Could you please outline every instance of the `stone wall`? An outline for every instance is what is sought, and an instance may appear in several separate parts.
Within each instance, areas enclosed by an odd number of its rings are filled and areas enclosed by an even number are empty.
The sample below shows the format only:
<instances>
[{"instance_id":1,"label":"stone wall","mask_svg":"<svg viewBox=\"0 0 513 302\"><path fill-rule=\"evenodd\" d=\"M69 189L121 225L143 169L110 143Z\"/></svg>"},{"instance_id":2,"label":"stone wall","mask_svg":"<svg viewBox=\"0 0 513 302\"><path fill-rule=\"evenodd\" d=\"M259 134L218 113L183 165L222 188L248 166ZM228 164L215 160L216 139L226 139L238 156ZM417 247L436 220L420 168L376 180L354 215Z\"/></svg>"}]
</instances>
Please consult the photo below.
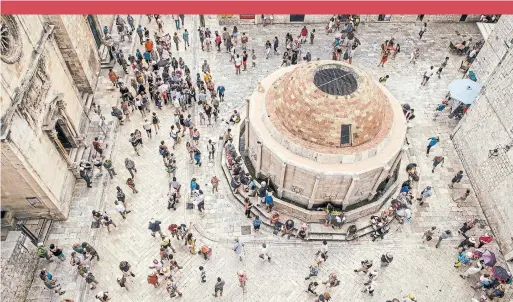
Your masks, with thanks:
<instances>
[{"instance_id":1,"label":"stone wall","mask_svg":"<svg viewBox=\"0 0 513 302\"><path fill-rule=\"evenodd\" d=\"M1 296L3 301L24 301L32 282L36 265L38 261L38 257L34 257L36 252L33 245L19 231L10 231L6 240L2 241L1 254L1 268L0 266L2 283Z\"/></svg>"},{"instance_id":2,"label":"stone wall","mask_svg":"<svg viewBox=\"0 0 513 302\"><path fill-rule=\"evenodd\" d=\"M485 83L490 75L495 69L497 65L509 50L508 47L513 47L513 15L503 15L495 25L492 33L483 46L480 52L470 67L469 71L473 71L476 75L478 82Z\"/></svg>"},{"instance_id":3,"label":"stone wall","mask_svg":"<svg viewBox=\"0 0 513 302\"><path fill-rule=\"evenodd\" d=\"M24 15L15 17L20 29L18 33L22 46L22 56L18 62L2 65L2 92L1 99L3 116L15 96L15 92L21 85L22 80L29 80L26 75L31 66L38 66L32 82L12 119L9 137L1 144L7 144L13 155L9 164L18 165L9 176L4 174L2 179L17 179L22 176L21 170L30 174L31 178L25 178L27 185L35 189L20 193L15 186L9 188L7 183L2 182L2 189L15 193L8 196L2 194L2 206L7 207L10 203L19 215L30 215L34 214L34 207L27 203L26 197L38 197L42 203L47 205L47 216L56 219L63 219L67 216L71 194L75 182L75 178L69 169L65 156L59 151L47 131L42 129L46 122L47 117L53 102L58 98L62 98L67 124L71 132L78 133L78 129L82 116L82 107L80 94L75 85L74 80L55 42L51 40L46 41L40 62L34 60L33 53L43 34L44 20L42 16ZM2 163L7 159L2 157ZM53 124L49 126L52 131Z\"/></svg>"},{"instance_id":4,"label":"stone wall","mask_svg":"<svg viewBox=\"0 0 513 302\"><path fill-rule=\"evenodd\" d=\"M317 24L328 24L329 20L333 15L329 14L311 15L305 15L304 22L290 22L290 15L276 14L273 17L273 23L280 24L287 23L298 24L296 23ZM420 15L391 15L390 21L378 21L379 15L360 15L361 22L420 22ZM224 15L232 17L224 17L218 16L220 26L221 25L254 24L259 24L263 22L262 15L255 15L255 19L240 19L240 15ZM460 22L461 15L424 15L422 22ZM475 22L480 19L480 15L468 15L464 22Z\"/></svg>"},{"instance_id":5,"label":"stone wall","mask_svg":"<svg viewBox=\"0 0 513 302\"><path fill-rule=\"evenodd\" d=\"M55 25L55 40L70 71L73 77L74 82L78 89L82 92L92 93L95 89L98 76L100 69L100 62L98 52L91 29L84 15L49 15L44 17L50 24ZM100 35L102 34L101 29L98 29Z\"/></svg>"},{"instance_id":6,"label":"stone wall","mask_svg":"<svg viewBox=\"0 0 513 302\"><path fill-rule=\"evenodd\" d=\"M488 47L483 49L476 60L481 60L483 64L479 65L484 75L484 87L477 99L454 132L453 142L460 157L485 214L504 254L513 251L513 241L511 237L513 233L513 212L511 192L513 192L513 124L513 102L513 82L511 76L513 72L513 48L508 49L501 58L495 58L487 64L496 64L491 67L485 67L484 59L495 57L501 48L500 44L504 39L513 37L512 32L504 32L504 28L513 28L513 18L504 16L499 22L487 41ZM497 149L496 155L489 153L495 149ZM509 151L505 148L508 143L511 147Z\"/></svg>"}]
</instances>

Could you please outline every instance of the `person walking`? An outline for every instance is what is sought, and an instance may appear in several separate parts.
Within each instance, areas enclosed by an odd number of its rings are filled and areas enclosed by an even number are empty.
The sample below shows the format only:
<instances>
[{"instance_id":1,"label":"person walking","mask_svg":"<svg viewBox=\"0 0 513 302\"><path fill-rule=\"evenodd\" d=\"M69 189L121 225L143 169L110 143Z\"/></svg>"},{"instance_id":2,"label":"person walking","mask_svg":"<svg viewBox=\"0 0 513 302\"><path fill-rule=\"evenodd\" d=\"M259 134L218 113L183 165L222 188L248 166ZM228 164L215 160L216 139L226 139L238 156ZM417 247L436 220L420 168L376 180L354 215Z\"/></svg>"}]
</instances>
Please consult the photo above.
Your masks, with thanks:
<instances>
[{"instance_id":1,"label":"person walking","mask_svg":"<svg viewBox=\"0 0 513 302\"><path fill-rule=\"evenodd\" d=\"M182 38L184 42L185 51L186 49L187 51L187 47L190 47L189 40L189 33L186 28L185 30L184 28L184 33L182 34Z\"/></svg>"},{"instance_id":2,"label":"person walking","mask_svg":"<svg viewBox=\"0 0 513 302\"><path fill-rule=\"evenodd\" d=\"M421 28L419 32L419 40L423 38L422 37L427 30L427 23L424 22L422 27Z\"/></svg>"},{"instance_id":3,"label":"person walking","mask_svg":"<svg viewBox=\"0 0 513 302\"><path fill-rule=\"evenodd\" d=\"M434 226L427 230L423 233L422 239L422 243L424 243L426 241L430 241L434 235L434 231L436 230L436 226Z\"/></svg>"},{"instance_id":4,"label":"person walking","mask_svg":"<svg viewBox=\"0 0 513 302\"><path fill-rule=\"evenodd\" d=\"M119 269L120 269L124 276L129 277L127 276L135 277L135 274L131 271L131 267L127 261L121 261L119 265Z\"/></svg>"},{"instance_id":5,"label":"person walking","mask_svg":"<svg viewBox=\"0 0 513 302\"><path fill-rule=\"evenodd\" d=\"M260 229L261 223L261 221L258 215L256 215L254 219L252 225L253 223L253 228L256 233L258 233Z\"/></svg>"},{"instance_id":6,"label":"person walking","mask_svg":"<svg viewBox=\"0 0 513 302\"><path fill-rule=\"evenodd\" d=\"M470 188L469 190L468 188L461 196L457 198L453 198L453 201L457 202L463 201L461 202L465 202L469 196L471 192ZM458 203L458 207L461 207L459 203Z\"/></svg>"},{"instance_id":7,"label":"person walking","mask_svg":"<svg viewBox=\"0 0 513 302\"><path fill-rule=\"evenodd\" d=\"M177 52L178 50L179 52L179 42L181 42L181 38L180 40L176 31L173 36L173 41L175 44Z\"/></svg>"},{"instance_id":8,"label":"person walking","mask_svg":"<svg viewBox=\"0 0 513 302\"><path fill-rule=\"evenodd\" d=\"M419 201L419 205L423 205L423 204L427 199L433 195L433 190L431 186L426 186L421 193L419 198L416 199Z\"/></svg>"},{"instance_id":9,"label":"person walking","mask_svg":"<svg viewBox=\"0 0 513 302\"><path fill-rule=\"evenodd\" d=\"M86 252L85 256L86 255L89 254L91 257L91 261L95 256L97 259L97 261L100 261L100 259L99 255L95 249L88 243L87 242L83 242L82 244L82 248L84 248Z\"/></svg>"},{"instance_id":10,"label":"person walking","mask_svg":"<svg viewBox=\"0 0 513 302\"><path fill-rule=\"evenodd\" d=\"M354 272L362 272L367 273L369 269L373 266L373 261L371 260L363 260L365 261L361 261L361 267L357 269L354 270Z\"/></svg>"},{"instance_id":11,"label":"person walking","mask_svg":"<svg viewBox=\"0 0 513 302\"><path fill-rule=\"evenodd\" d=\"M422 81L421 86L426 86L430 78L433 74L434 73L433 68L434 70L434 66L430 66L430 68L424 72L423 76L423 80Z\"/></svg>"},{"instance_id":12,"label":"person walking","mask_svg":"<svg viewBox=\"0 0 513 302\"><path fill-rule=\"evenodd\" d=\"M427 147L426 156L429 156L430 149L436 145L440 140L440 139L437 135L436 137L432 137L428 139L429 141L429 142Z\"/></svg>"},{"instance_id":13,"label":"person walking","mask_svg":"<svg viewBox=\"0 0 513 302\"><path fill-rule=\"evenodd\" d=\"M463 171L461 170L452 178L451 183L450 185L449 183L449 188L453 188L455 183L459 183L463 177ZM454 198L453 200L455 200Z\"/></svg>"},{"instance_id":14,"label":"person walking","mask_svg":"<svg viewBox=\"0 0 513 302\"><path fill-rule=\"evenodd\" d=\"M443 165L445 158L442 156L435 156L433 160L433 164L432 173L434 173L436 167L439 165L442 167L443 167Z\"/></svg>"},{"instance_id":15,"label":"person walking","mask_svg":"<svg viewBox=\"0 0 513 302\"><path fill-rule=\"evenodd\" d=\"M160 130L160 129L159 125L160 121L155 112L153 112L152 115L152 123L153 125L155 130L155 134L158 134L158 130Z\"/></svg>"},{"instance_id":16,"label":"person walking","mask_svg":"<svg viewBox=\"0 0 513 302\"><path fill-rule=\"evenodd\" d=\"M132 178L135 178L135 176L134 172L137 173L137 169L135 168L135 164L133 160L131 158L127 157L125 159L125 166L127 170L128 170L131 175Z\"/></svg>"},{"instance_id":17,"label":"person walking","mask_svg":"<svg viewBox=\"0 0 513 302\"><path fill-rule=\"evenodd\" d=\"M108 159L103 162L103 167L106 169L109 174L109 175L112 180L114 176L118 174L115 171L113 166L112 165L112 161L109 159Z\"/></svg>"},{"instance_id":18,"label":"person walking","mask_svg":"<svg viewBox=\"0 0 513 302\"><path fill-rule=\"evenodd\" d=\"M152 138L152 134L151 123L147 120L149 119L145 119L143 125L143 129L146 131L148 138Z\"/></svg>"},{"instance_id":19,"label":"person walking","mask_svg":"<svg viewBox=\"0 0 513 302\"><path fill-rule=\"evenodd\" d=\"M420 55L420 51L419 48L414 48L414 49L411 54L410 59L410 63L416 64L416 60L418 59Z\"/></svg>"},{"instance_id":20,"label":"person walking","mask_svg":"<svg viewBox=\"0 0 513 302\"><path fill-rule=\"evenodd\" d=\"M275 55L279 55L278 49L279 43L278 37L276 36L273 41L273 45L274 53Z\"/></svg>"},{"instance_id":21,"label":"person walking","mask_svg":"<svg viewBox=\"0 0 513 302\"><path fill-rule=\"evenodd\" d=\"M59 296L61 296L66 292L62 290L61 289L61 285L56 282L55 280L51 280L51 279L46 278L43 280L44 284L48 289L53 290L53 292L59 294Z\"/></svg>"},{"instance_id":22,"label":"person walking","mask_svg":"<svg viewBox=\"0 0 513 302\"><path fill-rule=\"evenodd\" d=\"M435 248L439 248L440 244L442 240L447 239L451 237L452 237L452 232L449 230L445 230L447 231L442 232L440 236L439 237L437 244L436 243Z\"/></svg>"},{"instance_id":23,"label":"person walking","mask_svg":"<svg viewBox=\"0 0 513 302\"><path fill-rule=\"evenodd\" d=\"M52 252L53 256L57 257L59 260L64 261L66 260L66 258L63 252L62 248L60 248L54 244L50 244L50 251Z\"/></svg>"},{"instance_id":24,"label":"person walking","mask_svg":"<svg viewBox=\"0 0 513 302\"><path fill-rule=\"evenodd\" d=\"M262 243L261 251L260 252L259 257L265 261L267 259L269 263L271 261L271 257L269 251L269 249L266 243ZM259 218L258 215L255 219Z\"/></svg>"},{"instance_id":25,"label":"person walking","mask_svg":"<svg viewBox=\"0 0 513 302\"><path fill-rule=\"evenodd\" d=\"M220 277L218 277L214 289L215 292L214 292L213 296L216 297L218 296L218 292L220 296L222 296L223 290L225 283Z\"/></svg>"},{"instance_id":26,"label":"person walking","mask_svg":"<svg viewBox=\"0 0 513 302\"><path fill-rule=\"evenodd\" d=\"M151 236L155 237L155 234L158 232L162 239L163 241L165 237L162 232L160 227L161 221L156 220L152 218L149 222L149 224L148 228L151 232Z\"/></svg>"},{"instance_id":27,"label":"person walking","mask_svg":"<svg viewBox=\"0 0 513 302\"><path fill-rule=\"evenodd\" d=\"M433 120L437 120L436 119L441 112L445 109L447 105L444 100L444 102L443 102L436 107L435 112L433 118Z\"/></svg>"},{"instance_id":28,"label":"person walking","mask_svg":"<svg viewBox=\"0 0 513 302\"><path fill-rule=\"evenodd\" d=\"M237 255L240 261L242 261L243 260L242 255L243 250L244 246L244 244L240 242L238 238L236 238L235 241L235 243L232 248Z\"/></svg>"},{"instance_id":29,"label":"person walking","mask_svg":"<svg viewBox=\"0 0 513 302\"><path fill-rule=\"evenodd\" d=\"M251 218L251 209L253 206L253 204L251 203L249 198L247 196L244 201L245 210L245 214L247 218Z\"/></svg>"},{"instance_id":30,"label":"person walking","mask_svg":"<svg viewBox=\"0 0 513 302\"><path fill-rule=\"evenodd\" d=\"M201 282L204 283L206 282L206 273L203 266L199 266L199 267Z\"/></svg>"},{"instance_id":31,"label":"person walking","mask_svg":"<svg viewBox=\"0 0 513 302\"><path fill-rule=\"evenodd\" d=\"M79 254L81 254L85 261L87 259L86 254L86 250L78 243L74 243L72 247L73 251Z\"/></svg>"},{"instance_id":32,"label":"person walking","mask_svg":"<svg viewBox=\"0 0 513 302\"><path fill-rule=\"evenodd\" d=\"M219 179L215 175L211 178L212 190L212 194L214 194L214 192L219 193L218 188L219 183Z\"/></svg>"},{"instance_id":33,"label":"person walking","mask_svg":"<svg viewBox=\"0 0 513 302\"><path fill-rule=\"evenodd\" d=\"M131 189L133 193L137 194L138 192L138 191L135 186L135 182L133 178L128 178L126 182L126 183L130 189Z\"/></svg>"},{"instance_id":34,"label":"person walking","mask_svg":"<svg viewBox=\"0 0 513 302\"><path fill-rule=\"evenodd\" d=\"M91 183L92 183L91 179L90 174L92 175L92 164L84 160L82 160L79 166L80 175L86 182L88 188L92 188Z\"/></svg>"},{"instance_id":35,"label":"person walking","mask_svg":"<svg viewBox=\"0 0 513 302\"><path fill-rule=\"evenodd\" d=\"M235 60L235 67L236 75L240 75L241 71L240 68L242 64L242 60L239 55L240 54L237 54Z\"/></svg>"},{"instance_id":36,"label":"person walking","mask_svg":"<svg viewBox=\"0 0 513 302\"><path fill-rule=\"evenodd\" d=\"M318 256L320 254L322 254L326 256L327 259L327 254L329 249L328 247L328 243L325 239L322 243L322 244L319 249L316 253L315 255Z\"/></svg>"},{"instance_id":37,"label":"person walking","mask_svg":"<svg viewBox=\"0 0 513 302\"><path fill-rule=\"evenodd\" d=\"M126 215L131 212L130 210L126 210L126 209L123 203L121 203L116 200L115 202L114 202L116 206L116 210L120 213L123 219L126 219Z\"/></svg>"}]
</instances>

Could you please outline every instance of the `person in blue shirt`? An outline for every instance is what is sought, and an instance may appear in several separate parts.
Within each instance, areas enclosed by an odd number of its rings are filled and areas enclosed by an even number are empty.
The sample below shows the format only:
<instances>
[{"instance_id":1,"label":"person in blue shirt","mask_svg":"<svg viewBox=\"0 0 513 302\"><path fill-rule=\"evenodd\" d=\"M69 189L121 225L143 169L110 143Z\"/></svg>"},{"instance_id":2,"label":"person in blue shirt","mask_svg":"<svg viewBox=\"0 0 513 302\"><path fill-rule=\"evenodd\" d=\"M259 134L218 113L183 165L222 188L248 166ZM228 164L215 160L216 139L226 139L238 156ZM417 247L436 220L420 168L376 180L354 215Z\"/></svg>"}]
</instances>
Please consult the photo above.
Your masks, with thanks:
<instances>
[{"instance_id":1,"label":"person in blue shirt","mask_svg":"<svg viewBox=\"0 0 513 302\"><path fill-rule=\"evenodd\" d=\"M138 48L136 51L136 55L135 53L137 60L141 60L142 62L143 56Z\"/></svg>"},{"instance_id":2,"label":"person in blue shirt","mask_svg":"<svg viewBox=\"0 0 513 302\"><path fill-rule=\"evenodd\" d=\"M447 105L444 103L439 104L437 107L436 106L434 117L433 115L433 120L435 120L440 113L445 109Z\"/></svg>"},{"instance_id":3,"label":"person in blue shirt","mask_svg":"<svg viewBox=\"0 0 513 302\"><path fill-rule=\"evenodd\" d=\"M146 51L144 54L144 58L147 63L149 64L151 60L151 56L150 52Z\"/></svg>"},{"instance_id":4,"label":"person in blue shirt","mask_svg":"<svg viewBox=\"0 0 513 302\"><path fill-rule=\"evenodd\" d=\"M268 213L269 212L271 212L274 205L273 198L271 195L267 195L265 198L265 201Z\"/></svg>"},{"instance_id":5,"label":"person in blue shirt","mask_svg":"<svg viewBox=\"0 0 513 302\"><path fill-rule=\"evenodd\" d=\"M440 140L438 136L436 137L432 137L428 139L429 141L427 148L426 156L429 156L430 149L436 145Z\"/></svg>"},{"instance_id":6,"label":"person in blue shirt","mask_svg":"<svg viewBox=\"0 0 513 302\"><path fill-rule=\"evenodd\" d=\"M257 215L253 221L253 223L254 231L257 232L260 230L261 222L261 221L258 215Z\"/></svg>"},{"instance_id":7,"label":"person in blue shirt","mask_svg":"<svg viewBox=\"0 0 513 302\"><path fill-rule=\"evenodd\" d=\"M196 179L194 178L193 177L190 183L190 187L191 191L192 194L192 191L196 190L198 186L196 182Z\"/></svg>"},{"instance_id":8,"label":"person in blue shirt","mask_svg":"<svg viewBox=\"0 0 513 302\"><path fill-rule=\"evenodd\" d=\"M103 31L105 36L106 38L109 33L108 27L106 26L105 25Z\"/></svg>"},{"instance_id":9,"label":"person in blue shirt","mask_svg":"<svg viewBox=\"0 0 513 302\"><path fill-rule=\"evenodd\" d=\"M136 31L138 35L140 40L140 43L142 46L143 42L143 35L144 31L141 25L138 25L137 29Z\"/></svg>"},{"instance_id":10,"label":"person in blue shirt","mask_svg":"<svg viewBox=\"0 0 513 302\"><path fill-rule=\"evenodd\" d=\"M217 88L218 96L219 94L220 101L224 101L224 97L225 87L223 85L219 85Z\"/></svg>"}]
</instances>

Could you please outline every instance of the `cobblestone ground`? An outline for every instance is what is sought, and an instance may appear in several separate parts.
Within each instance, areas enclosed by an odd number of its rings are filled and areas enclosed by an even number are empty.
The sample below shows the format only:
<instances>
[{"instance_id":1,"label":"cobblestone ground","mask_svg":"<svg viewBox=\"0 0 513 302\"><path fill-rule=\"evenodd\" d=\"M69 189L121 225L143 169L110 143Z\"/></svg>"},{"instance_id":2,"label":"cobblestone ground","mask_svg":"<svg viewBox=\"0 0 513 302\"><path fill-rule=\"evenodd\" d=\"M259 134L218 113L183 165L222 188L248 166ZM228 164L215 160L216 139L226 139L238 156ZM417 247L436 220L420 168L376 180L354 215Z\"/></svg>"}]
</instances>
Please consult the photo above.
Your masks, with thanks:
<instances>
[{"instance_id":1,"label":"cobblestone ground","mask_svg":"<svg viewBox=\"0 0 513 302\"><path fill-rule=\"evenodd\" d=\"M105 193L101 196L94 195L95 189L78 188L70 221L60 225L49 238L70 251L71 243L91 238L86 232L90 222L90 213L93 208L101 208L111 214L118 226L109 233L104 229L92 231L95 245L102 259L91 268L100 282L96 290L87 292L85 301L92 301L97 290L107 290L115 301L151 301L168 297L163 284L157 289L147 284L146 279L152 260L158 257L159 239L150 236L147 225L151 217L160 220L165 227L172 223L193 223L193 231L199 242L209 244L214 250L210 260L189 254L183 244L172 241L177 250L175 257L183 270L175 276L185 301L203 301L216 300L212 296L215 280L220 275L227 283L221 301L313 301L314 297L305 292L308 282L304 281L318 244L282 239L267 233L242 235L240 226L249 226L251 222L244 217L242 208L229 195L229 189L224 183L216 196L210 193L208 181L212 175L222 173L218 163L207 163L205 143L210 139L217 141L228 125L219 120L212 128L199 124L198 111L191 110L201 133L200 147L203 152L203 167L189 164L184 145L188 135L174 152L178 159L177 178L186 188L191 177L196 177L206 193L206 215L202 217L187 209L183 199L176 211L165 209L168 177L158 153L159 141L164 140L170 146L169 128L174 120L170 109L158 111L161 122L161 131L151 139L144 137L144 146L137 157L128 141L129 134L136 128L142 129L142 117L135 111L132 120L118 130L117 139L113 147L112 158L118 175L111 181L106 180ZM432 185L436 193L423 208L414 208L412 222L401 227L394 225L386 239L380 242L371 242L367 239L349 243L335 243L331 245L330 256L316 280L324 281L332 270L337 273L343 284L328 290L336 301L380 301L413 293L421 301L469 301L476 293L469 288L474 279L464 280L458 277L458 269L452 268L456 255L454 247L463 238L455 238L443 243L439 249L421 242L421 232L432 226L455 231L466 219L483 216L477 201L473 197L460 209L451 199L469 186L466 177L453 191L447 187L451 177L462 168L448 135L456 123L443 114L434 122L432 116L435 107L446 93L449 82L463 76L458 70L462 58L448 54L448 41L459 41L473 37L474 41L481 39L477 27L472 24L431 24L422 41L417 40L418 24L364 24L358 28L357 36L362 42L352 62L377 78L386 74L391 75L386 86L399 101L410 103L417 113L409 131L409 159L418 164L422 173L421 186ZM226 52L203 52L199 47L198 35L199 17L186 16L185 26L191 33L191 49L172 52L174 57L182 57L193 73L200 71L203 60L208 60L215 84L226 86L226 101L221 104L221 116L226 119L231 111L244 105L244 100L255 88L257 81L280 67L281 57L273 56L265 60L264 42L278 36L281 41L287 32L298 34L302 25L239 26L239 33L246 32L250 38L249 49L255 49L258 58L256 68L250 67L237 76ZM391 252L396 260L387 268L381 270L374 297L362 293L364 278L353 271L363 259L373 259L376 263L383 252ZM75 269L66 262L47 266L63 283L70 297L78 297L78 292L84 291L83 281L75 277ZM321 25L315 25L317 33L314 45L305 44L304 51L310 50L313 58L329 59L332 35L326 35ZM401 46L402 52L383 67L378 67L379 44L393 36ZM117 265L123 260L130 262L136 277L128 286L129 291L120 289L115 279L121 275ZM125 221L116 213L114 206L116 185L124 188L131 212ZM423 72L431 65L438 66L447 55L451 58L440 79L433 77L425 88L420 86ZM139 194L131 194L124 183L129 175L123 163L126 156L133 157L137 167L136 184ZM109 91L109 82L106 76L101 79L99 97L106 113L109 105L117 102L118 93ZM231 249L232 243L237 236L245 243L244 261L239 261ZM264 241L270 244L272 260L269 264L258 258L259 246ZM29 300L40 298L51 299L49 292L41 288L36 279ZM236 272L242 269L249 273L246 293L238 285ZM440 135L441 141L426 158L425 151L428 137ZM447 163L430 174L432 157L444 154ZM421 56L416 65L409 64L409 55L415 45L421 48ZM165 16L165 31L175 33L174 22ZM206 267L207 283L200 283L199 265ZM207 27L223 32L213 17L207 20ZM156 28L154 21L149 27L153 32ZM145 16L142 24L148 24ZM490 249L498 251L493 244Z\"/></svg>"}]
</instances>

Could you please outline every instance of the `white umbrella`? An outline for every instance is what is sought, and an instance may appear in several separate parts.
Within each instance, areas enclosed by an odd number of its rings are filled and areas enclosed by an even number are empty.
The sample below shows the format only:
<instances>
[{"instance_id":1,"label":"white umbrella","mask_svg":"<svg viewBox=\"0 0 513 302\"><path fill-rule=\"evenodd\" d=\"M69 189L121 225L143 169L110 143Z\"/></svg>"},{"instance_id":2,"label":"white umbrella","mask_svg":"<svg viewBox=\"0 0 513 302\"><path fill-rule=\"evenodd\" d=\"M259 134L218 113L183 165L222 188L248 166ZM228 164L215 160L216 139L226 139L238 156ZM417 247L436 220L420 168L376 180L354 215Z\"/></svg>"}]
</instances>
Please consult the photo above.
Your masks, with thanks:
<instances>
[{"instance_id":1,"label":"white umbrella","mask_svg":"<svg viewBox=\"0 0 513 302\"><path fill-rule=\"evenodd\" d=\"M474 103L482 87L482 85L473 81L469 79L462 79L458 80L455 80L450 83L448 87L450 91L450 97L461 102L465 104L470 104Z\"/></svg>"}]
</instances>

